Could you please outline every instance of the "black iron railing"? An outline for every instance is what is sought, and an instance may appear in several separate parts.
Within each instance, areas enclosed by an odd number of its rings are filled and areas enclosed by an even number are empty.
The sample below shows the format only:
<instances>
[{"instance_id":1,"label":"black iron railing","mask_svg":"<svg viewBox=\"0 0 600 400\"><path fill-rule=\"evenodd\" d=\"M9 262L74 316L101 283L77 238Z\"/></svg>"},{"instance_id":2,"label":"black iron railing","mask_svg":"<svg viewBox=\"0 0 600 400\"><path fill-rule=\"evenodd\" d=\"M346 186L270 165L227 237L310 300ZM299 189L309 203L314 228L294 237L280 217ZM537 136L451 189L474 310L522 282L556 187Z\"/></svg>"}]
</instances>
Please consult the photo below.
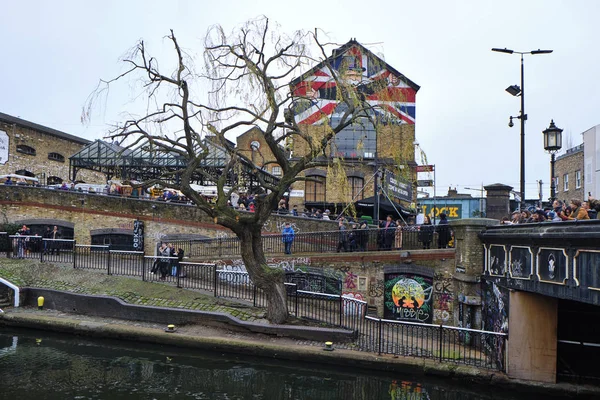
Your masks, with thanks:
<instances>
[{"instance_id":1,"label":"black iron railing","mask_svg":"<svg viewBox=\"0 0 600 400\"><path fill-rule=\"evenodd\" d=\"M323 253L377 251L399 250L403 249L410 250L421 249L425 247L435 247L436 235L432 232L428 235L422 235L417 227L409 227L401 230L394 228L387 231L383 229L351 229L344 231L330 231L299 233L295 234L291 249L292 253ZM193 258L197 257L210 258L237 256L241 255L239 238L235 237L224 238L187 240L179 240L169 241L177 248L183 249L186 255ZM264 252L268 254L284 254L284 235L264 235L262 239Z\"/></svg>"}]
</instances>

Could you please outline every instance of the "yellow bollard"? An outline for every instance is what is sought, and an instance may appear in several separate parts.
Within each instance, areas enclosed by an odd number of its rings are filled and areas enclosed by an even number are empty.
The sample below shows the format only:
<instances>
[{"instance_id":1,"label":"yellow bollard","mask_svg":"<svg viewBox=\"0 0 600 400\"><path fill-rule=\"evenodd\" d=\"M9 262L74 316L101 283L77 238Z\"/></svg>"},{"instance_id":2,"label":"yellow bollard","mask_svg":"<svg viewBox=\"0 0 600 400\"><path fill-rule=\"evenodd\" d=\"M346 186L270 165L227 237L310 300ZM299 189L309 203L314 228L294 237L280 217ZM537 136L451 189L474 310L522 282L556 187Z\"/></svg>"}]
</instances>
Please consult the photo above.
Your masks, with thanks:
<instances>
[{"instance_id":1,"label":"yellow bollard","mask_svg":"<svg viewBox=\"0 0 600 400\"><path fill-rule=\"evenodd\" d=\"M328 341L326 342L325 343L325 348L324 346L323 350L328 351L332 351L334 350L333 346L333 342Z\"/></svg>"},{"instance_id":2,"label":"yellow bollard","mask_svg":"<svg viewBox=\"0 0 600 400\"><path fill-rule=\"evenodd\" d=\"M176 328L174 324L169 324L165 330L165 332L170 333L172 333L176 331Z\"/></svg>"},{"instance_id":3,"label":"yellow bollard","mask_svg":"<svg viewBox=\"0 0 600 400\"><path fill-rule=\"evenodd\" d=\"M43 310L44 301L44 297L40 296L39 298L38 296L38 308L39 310Z\"/></svg>"}]
</instances>

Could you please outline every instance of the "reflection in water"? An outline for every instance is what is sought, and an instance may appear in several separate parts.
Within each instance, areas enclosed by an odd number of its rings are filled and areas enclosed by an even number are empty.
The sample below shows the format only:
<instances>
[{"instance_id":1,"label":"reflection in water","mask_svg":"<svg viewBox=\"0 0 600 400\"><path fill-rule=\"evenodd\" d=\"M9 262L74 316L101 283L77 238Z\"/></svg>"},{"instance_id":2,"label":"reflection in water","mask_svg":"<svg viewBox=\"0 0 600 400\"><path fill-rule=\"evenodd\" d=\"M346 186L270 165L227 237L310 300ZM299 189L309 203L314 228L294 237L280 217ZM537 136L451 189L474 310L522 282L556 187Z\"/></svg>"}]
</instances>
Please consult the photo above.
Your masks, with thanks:
<instances>
[{"instance_id":1,"label":"reflection in water","mask_svg":"<svg viewBox=\"0 0 600 400\"><path fill-rule=\"evenodd\" d=\"M25 399L169 399L267 399L286 400L351 399L434 400L517 399L511 395L495 391L494 395L486 395L487 389L480 389L481 394L427 379L427 383L417 383L415 378L407 376L397 379L382 374L374 375L342 368L332 369L316 369L314 365L237 358L231 355L211 354L197 350L178 350L169 347L127 343L132 347L123 346L115 341L85 340L75 336L51 334L33 331L0 332L0 398ZM528 394L527 399L535 398Z\"/></svg>"}]
</instances>

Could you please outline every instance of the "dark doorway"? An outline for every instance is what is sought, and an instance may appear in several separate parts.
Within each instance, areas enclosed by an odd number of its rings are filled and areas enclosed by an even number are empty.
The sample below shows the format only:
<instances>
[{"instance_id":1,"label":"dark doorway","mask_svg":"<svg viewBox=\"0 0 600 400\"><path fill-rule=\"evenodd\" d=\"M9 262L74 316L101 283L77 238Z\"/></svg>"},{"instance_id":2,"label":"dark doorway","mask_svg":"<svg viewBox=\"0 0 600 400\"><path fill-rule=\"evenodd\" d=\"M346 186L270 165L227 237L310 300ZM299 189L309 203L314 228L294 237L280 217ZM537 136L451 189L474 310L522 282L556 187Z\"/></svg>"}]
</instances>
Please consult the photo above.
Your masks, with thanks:
<instances>
[{"instance_id":1,"label":"dark doorway","mask_svg":"<svg viewBox=\"0 0 600 400\"><path fill-rule=\"evenodd\" d=\"M132 251L134 250L133 243L133 234L101 234L97 235L93 235L91 239L91 245L111 245L110 250L121 250Z\"/></svg>"},{"instance_id":2,"label":"dark doorway","mask_svg":"<svg viewBox=\"0 0 600 400\"><path fill-rule=\"evenodd\" d=\"M558 328L557 373L559 380L577 383L591 382L600 383L600 365L597 361L600 357L600 338L597 334L600 330L600 307L585 303L559 299L558 304Z\"/></svg>"}]
</instances>

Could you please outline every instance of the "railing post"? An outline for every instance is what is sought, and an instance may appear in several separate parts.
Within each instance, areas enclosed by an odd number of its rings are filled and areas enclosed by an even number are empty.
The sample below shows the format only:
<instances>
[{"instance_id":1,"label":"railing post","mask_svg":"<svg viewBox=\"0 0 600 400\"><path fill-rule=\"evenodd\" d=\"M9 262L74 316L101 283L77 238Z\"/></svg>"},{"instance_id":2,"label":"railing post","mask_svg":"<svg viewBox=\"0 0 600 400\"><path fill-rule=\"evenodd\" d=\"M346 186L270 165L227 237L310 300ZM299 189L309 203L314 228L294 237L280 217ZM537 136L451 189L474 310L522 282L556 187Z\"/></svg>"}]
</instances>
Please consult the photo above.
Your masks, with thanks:
<instances>
[{"instance_id":1,"label":"railing post","mask_svg":"<svg viewBox=\"0 0 600 400\"><path fill-rule=\"evenodd\" d=\"M444 325L440 324L439 329L440 329L439 340L439 349L440 355L439 357L441 363L443 359L443 326Z\"/></svg>"},{"instance_id":2,"label":"railing post","mask_svg":"<svg viewBox=\"0 0 600 400\"><path fill-rule=\"evenodd\" d=\"M108 248L107 266L107 274L110 275L111 275L110 268L111 270L111 255L110 244Z\"/></svg>"},{"instance_id":3,"label":"railing post","mask_svg":"<svg viewBox=\"0 0 600 400\"><path fill-rule=\"evenodd\" d=\"M142 254L142 281L146 281L146 259L145 254L146 253Z\"/></svg>"},{"instance_id":4,"label":"railing post","mask_svg":"<svg viewBox=\"0 0 600 400\"><path fill-rule=\"evenodd\" d=\"M382 333L382 321L380 318L378 321L379 324L378 329L379 330L378 335L378 355L381 355L382 353L382 340L383 342Z\"/></svg>"},{"instance_id":5,"label":"railing post","mask_svg":"<svg viewBox=\"0 0 600 400\"><path fill-rule=\"evenodd\" d=\"M342 327L343 311L343 307L344 303L343 295L340 295L339 310L339 322L338 326Z\"/></svg>"},{"instance_id":6,"label":"railing post","mask_svg":"<svg viewBox=\"0 0 600 400\"><path fill-rule=\"evenodd\" d=\"M299 318L298 313L299 304L298 303L298 295L297 284L294 288L295 306L295 314L296 318Z\"/></svg>"},{"instance_id":7,"label":"railing post","mask_svg":"<svg viewBox=\"0 0 600 400\"><path fill-rule=\"evenodd\" d=\"M218 243L219 253L219 257L223 256L222 255L222 238L218 238Z\"/></svg>"},{"instance_id":8,"label":"railing post","mask_svg":"<svg viewBox=\"0 0 600 400\"><path fill-rule=\"evenodd\" d=\"M41 252L40 250L40 262L43 263L44 261L44 252L45 252L43 248ZM42 247L44 246L44 242L42 238Z\"/></svg>"},{"instance_id":9,"label":"railing post","mask_svg":"<svg viewBox=\"0 0 600 400\"><path fill-rule=\"evenodd\" d=\"M256 307L257 290L257 286L253 284L253 306Z\"/></svg>"},{"instance_id":10,"label":"railing post","mask_svg":"<svg viewBox=\"0 0 600 400\"><path fill-rule=\"evenodd\" d=\"M213 267L213 289L214 293L213 296L216 297L217 297L217 264L215 263Z\"/></svg>"},{"instance_id":11,"label":"railing post","mask_svg":"<svg viewBox=\"0 0 600 400\"><path fill-rule=\"evenodd\" d=\"M76 240L74 240L73 243L73 267L75 270L76 266Z\"/></svg>"}]
</instances>

